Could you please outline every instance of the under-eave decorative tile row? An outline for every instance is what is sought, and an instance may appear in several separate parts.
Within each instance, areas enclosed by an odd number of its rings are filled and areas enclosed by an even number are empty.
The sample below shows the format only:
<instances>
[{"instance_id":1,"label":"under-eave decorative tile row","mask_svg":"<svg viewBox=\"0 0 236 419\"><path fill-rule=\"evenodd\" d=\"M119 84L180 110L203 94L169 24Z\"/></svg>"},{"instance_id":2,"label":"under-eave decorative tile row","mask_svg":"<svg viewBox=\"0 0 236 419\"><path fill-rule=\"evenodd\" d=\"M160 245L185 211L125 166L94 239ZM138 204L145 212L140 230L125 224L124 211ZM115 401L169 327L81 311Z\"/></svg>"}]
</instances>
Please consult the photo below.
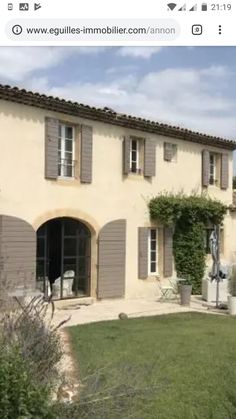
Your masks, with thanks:
<instances>
[{"instance_id":1,"label":"under-eave decorative tile row","mask_svg":"<svg viewBox=\"0 0 236 419\"><path fill-rule=\"evenodd\" d=\"M125 114L118 113L109 108L97 108L63 99L60 98L32 92L27 90L0 84L0 99L10 101L48 110L62 113L87 119L138 130L147 133L151 133L188 141L222 148L232 150L236 149L236 143L235 141L205 134L178 127L173 126Z\"/></svg>"}]
</instances>

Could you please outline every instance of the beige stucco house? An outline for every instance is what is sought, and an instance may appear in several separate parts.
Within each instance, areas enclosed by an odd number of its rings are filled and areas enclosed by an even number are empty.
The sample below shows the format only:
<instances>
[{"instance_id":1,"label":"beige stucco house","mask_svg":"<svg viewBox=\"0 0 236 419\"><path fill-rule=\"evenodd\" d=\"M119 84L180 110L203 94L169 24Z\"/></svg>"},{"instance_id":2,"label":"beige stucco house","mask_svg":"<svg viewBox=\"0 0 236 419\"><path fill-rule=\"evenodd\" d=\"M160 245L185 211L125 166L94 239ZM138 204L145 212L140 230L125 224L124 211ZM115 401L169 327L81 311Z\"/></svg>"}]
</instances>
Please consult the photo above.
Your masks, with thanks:
<instances>
[{"instance_id":1,"label":"beige stucco house","mask_svg":"<svg viewBox=\"0 0 236 419\"><path fill-rule=\"evenodd\" d=\"M6 86L0 86L1 163L0 168L0 257L1 293L18 285L35 286L48 293L52 287L55 299L88 296L99 298L112 298L150 296L157 293L157 279L173 275L172 238L170 230L151 224L147 206L149 199L162 191L207 193L232 207L232 171L233 151L236 147L235 142L117 113L108 108L99 109ZM230 261L236 261L236 241L234 212L229 210L224 224L222 244L223 257Z\"/></svg>"}]
</instances>

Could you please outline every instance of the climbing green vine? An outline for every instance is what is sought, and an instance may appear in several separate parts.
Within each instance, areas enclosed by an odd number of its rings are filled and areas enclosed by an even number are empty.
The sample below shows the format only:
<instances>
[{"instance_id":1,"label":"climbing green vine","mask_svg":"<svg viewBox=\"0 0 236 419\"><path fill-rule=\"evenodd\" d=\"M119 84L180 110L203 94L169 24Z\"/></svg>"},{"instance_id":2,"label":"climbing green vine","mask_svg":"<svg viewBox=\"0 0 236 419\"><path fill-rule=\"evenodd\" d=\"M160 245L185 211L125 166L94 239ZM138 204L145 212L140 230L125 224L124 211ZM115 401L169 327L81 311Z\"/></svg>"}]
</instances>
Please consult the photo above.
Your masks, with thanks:
<instances>
[{"instance_id":1,"label":"climbing green vine","mask_svg":"<svg viewBox=\"0 0 236 419\"><path fill-rule=\"evenodd\" d=\"M220 225L223 221L227 208L222 202L211 199L206 196L199 196L195 195L187 196L183 194L179 194L175 195L166 193L167 194L161 194L151 200L148 205L151 219L157 221L165 226L173 226L174 230L173 241L173 250L177 275L190 280L193 286L193 292L197 294L201 293L201 282L204 274L205 266L204 230L207 226Z\"/></svg>"}]
</instances>

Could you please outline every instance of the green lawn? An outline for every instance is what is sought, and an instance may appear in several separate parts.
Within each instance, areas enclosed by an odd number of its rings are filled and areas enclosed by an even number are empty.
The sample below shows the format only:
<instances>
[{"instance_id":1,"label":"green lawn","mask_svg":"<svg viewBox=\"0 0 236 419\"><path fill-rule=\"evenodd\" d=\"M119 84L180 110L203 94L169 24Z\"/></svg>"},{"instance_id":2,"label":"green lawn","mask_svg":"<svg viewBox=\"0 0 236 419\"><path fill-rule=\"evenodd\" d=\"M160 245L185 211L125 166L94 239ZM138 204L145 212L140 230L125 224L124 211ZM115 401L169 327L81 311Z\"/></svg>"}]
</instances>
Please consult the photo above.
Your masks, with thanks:
<instances>
[{"instance_id":1,"label":"green lawn","mask_svg":"<svg viewBox=\"0 0 236 419\"><path fill-rule=\"evenodd\" d=\"M208 315L193 313L179 314L95 323L69 328L73 352L79 366L80 377L84 379L89 376L88 384L92 392L96 393L95 399L107 394L108 387L116 396L128 392L131 386L144 389L135 397L131 397L129 403L125 403L121 396L119 409L123 409L121 413L110 407L110 414L104 413L103 418L113 418L127 419L132 412L134 419L154 418L161 419L213 419L236 418L236 319L224 316ZM94 380L93 373L99 376ZM98 412L97 418L103 417ZM145 388L150 389L145 392Z\"/></svg>"}]
</instances>

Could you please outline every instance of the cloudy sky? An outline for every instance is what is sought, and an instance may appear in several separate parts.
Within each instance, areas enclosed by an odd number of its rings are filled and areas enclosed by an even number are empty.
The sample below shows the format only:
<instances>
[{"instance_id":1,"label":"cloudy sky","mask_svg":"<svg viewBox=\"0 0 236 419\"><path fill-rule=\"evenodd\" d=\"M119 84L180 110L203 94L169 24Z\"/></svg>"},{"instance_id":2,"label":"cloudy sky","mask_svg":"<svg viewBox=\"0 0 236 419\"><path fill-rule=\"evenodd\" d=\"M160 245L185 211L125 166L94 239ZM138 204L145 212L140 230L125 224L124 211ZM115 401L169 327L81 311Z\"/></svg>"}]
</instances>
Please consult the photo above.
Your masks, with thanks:
<instances>
[{"instance_id":1,"label":"cloudy sky","mask_svg":"<svg viewBox=\"0 0 236 419\"><path fill-rule=\"evenodd\" d=\"M235 49L228 47L177 47L168 47L164 48L152 47L43 47L27 48L21 47L13 48L1 47L0 52L0 82L70 99L83 103L100 107L107 106L115 110L216 135L231 138L236 138L236 69Z\"/></svg>"}]
</instances>

